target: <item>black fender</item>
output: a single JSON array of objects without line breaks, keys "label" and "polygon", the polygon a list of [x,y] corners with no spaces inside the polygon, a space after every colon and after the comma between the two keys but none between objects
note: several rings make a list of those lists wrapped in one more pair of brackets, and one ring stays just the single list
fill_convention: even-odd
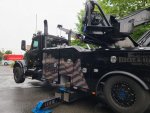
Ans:
[{"label": "black fender", "polygon": [[15,61],[15,63],[13,67],[13,71],[15,67],[20,67],[23,71],[25,73],[27,69],[26,70],[26,65],[24,60],[20,60],[22,61]]},{"label": "black fender", "polygon": [[115,77],[115,74],[119,74],[123,76],[127,76],[133,79],[141,85],[145,90],[149,90],[149,88],[145,82],[137,76],[131,73],[124,71],[113,71],[109,72],[103,75],[99,80],[96,86],[96,91],[97,93],[97,89],[100,83],[104,81],[106,79],[114,75]]}]

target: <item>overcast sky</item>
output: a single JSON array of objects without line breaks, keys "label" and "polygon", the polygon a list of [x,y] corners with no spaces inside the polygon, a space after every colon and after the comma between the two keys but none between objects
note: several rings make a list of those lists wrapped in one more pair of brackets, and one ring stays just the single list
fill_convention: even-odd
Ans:
[{"label": "overcast sky", "polygon": [[66,28],[71,29],[75,29],[75,24],[77,21],[77,14],[80,10],[84,8],[84,6],[85,0],[0,0],[0,50],[4,49],[5,50],[12,50],[13,52],[14,53],[19,54],[24,52],[20,49],[21,44],[21,40],[23,40],[23,39],[27,41],[27,45],[31,43],[32,36],[36,29],[36,13],[37,15],[37,29],[43,31],[43,20],[46,19],[48,20],[49,30],[49,34],[57,35],[60,33],[59,32],[56,25],[61,24]]}]

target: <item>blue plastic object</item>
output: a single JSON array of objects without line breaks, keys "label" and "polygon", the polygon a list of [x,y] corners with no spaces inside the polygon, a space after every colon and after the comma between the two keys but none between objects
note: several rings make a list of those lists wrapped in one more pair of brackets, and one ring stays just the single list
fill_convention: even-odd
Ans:
[{"label": "blue plastic object", "polygon": [[44,101],[39,101],[41,102],[38,102],[37,106],[33,109],[32,110],[33,113],[52,113],[54,111],[52,109],[48,108],[41,109],[44,103]]},{"label": "blue plastic object", "polygon": [[35,108],[31,111],[34,113],[52,113],[54,111],[48,108],[42,109],[37,109]]},{"label": "blue plastic object", "polygon": [[[52,113],[53,111],[50,107],[49,109],[50,105],[52,105],[57,104],[61,102],[61,97],[53,97],[55,98],[47,99],[39,101],[35,108],[33,109],[32,110],[33,113]],[[70,92],[70,90],[64,87],[60,87],[57,91],[60,93]]]},{"label": "blue plastic object", "polygon": [[65,92],[70,92],[70,90],[64,87],[60,87],[58,90],[58,92],[64,93]]}]

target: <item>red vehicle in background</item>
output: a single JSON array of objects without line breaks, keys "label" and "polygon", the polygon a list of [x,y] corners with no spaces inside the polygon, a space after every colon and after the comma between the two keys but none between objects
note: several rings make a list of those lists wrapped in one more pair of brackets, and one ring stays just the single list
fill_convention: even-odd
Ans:
[{"label": "red vehicle in background", "polygon": [[3,57],[2,64],[6,66],[7,65],[14,63],[14,61],[19,60],[23,60],[23,57],[25,56],[18,54],[4,54]]}]

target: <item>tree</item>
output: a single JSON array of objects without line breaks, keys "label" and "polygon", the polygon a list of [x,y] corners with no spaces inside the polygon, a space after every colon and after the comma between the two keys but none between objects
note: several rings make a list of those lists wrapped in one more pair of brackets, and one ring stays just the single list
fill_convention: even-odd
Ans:
[{"label": "tree", "polygon": [[[150,6],[150,0],[127,0],[129,1],[123,0],[97,0],[100,5],[106,14],[114,15],[115,16],[118,18],[124,17],[125,16],[132,12],[134,12],[134,11],[142,9],[147,7]],[[131,35],[133,38],[133,39],[137,40],[143,33],[150,29],[150,25],[143,25],[136,27],[134,30],[133,34]],[[78,32],[81,33],[82,31],[82,19],[84,12],[84,10],[81,10],[79,14],[78,12],[78,23],[76,23],[76,27]]]},{"label": "tree", "polygon": [[0,62],[2,60],[3,56],[4,53],[1,51],[0,52]]},{"label": "tree", "polygon": [[[77,19],[78,17],[78,23],[76,23],[76,28],[78,33],[81,34],[82,34],[82,19],[85,11],[83,10],[81,10],[78,14]],[[84,45],[86,44],[82,42],[78,39],[75,39],[71,41],[71,45],[76,45],[81,46],[85,48],[88,46]]]},{"label": "tree", "polygon": [[130,13],[134,11],[142,9],[146,7],[150,6],[150,0],[135,0],[137,1],[133,0],[127,0],[129,1],[123,0],[98,0],[98,2],[107,14],[117,15],[115,16],[120,17],[121,17],[125,16]]},{"label": "tree", "polygon": [[5,50],[5,54],[12,54],[12,51],[11,50],[7,50],[6,52]]},{"label": "tree", "polygon": [[84,15],[85,10],[84,12],[83,8],[78,14],[77,19],[78,17],[78,23],[76,23],[76,27],[78,32],[81,33],[82,33],[82,19]]}]

